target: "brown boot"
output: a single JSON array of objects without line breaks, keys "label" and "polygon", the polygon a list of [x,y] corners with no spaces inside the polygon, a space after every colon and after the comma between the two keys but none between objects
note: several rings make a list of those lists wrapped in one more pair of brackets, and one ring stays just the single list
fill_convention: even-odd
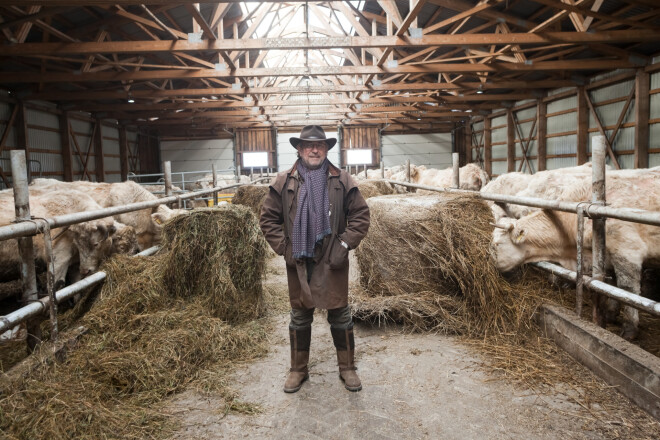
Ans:
[{"label": "brown boot", "polygon": [[311,326],[296,330],[290,328],[291,360],[291,368],[284,386],[284,392],[289,393],[295,393],[300,389],[304,381],[309,378],[308,370],[309,352],[311,336]]},{"label": "brown boot", "polygon": [[331,332],[336,349],[340,376],[347,390],[355,392],[362,390],[361,382],[356,372],[357,368],[354,360],[355,348],[353,330],[352,326],[348,329],[339,329],[331,328]]}]

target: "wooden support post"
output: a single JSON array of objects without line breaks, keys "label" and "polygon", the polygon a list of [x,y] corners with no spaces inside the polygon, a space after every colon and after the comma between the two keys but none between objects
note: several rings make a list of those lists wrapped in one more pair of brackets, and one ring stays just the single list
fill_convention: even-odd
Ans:
[{"label": "wooden support post", "polygon": [[515,145],[515,122],[513,118],[513,112],[511,109],[507,109],[507,171],[512,172],[516,170],[515,165],[515,156],[516,152]]},{"label": "wooden support post", "polygon": [[547,104],[540,99],[537,102],[537,171],[543,171],[547,169],[547,141],[546,137],[547,133]]},{"label": "wooden support post", "polygon": [[488,117],[484,117],[484,162],[485,170],[490,177],[492,174],[492,140],[491,119]]},{"label": "wooden support post", "polygon": [[63,111],[59,116],[60,135],[62,152],[62,161],[63,165],[64,181],[69,182],[73,182],[72,156],[71,151],[71,134],[70,129],[69,112]]},{"label": "wooden support post", "polygon": [[129,151],[127,139],[126,129],[125,125],[121,125],[118,127],[119,141],[120,163],[121,181],[123,182],[128,180],[129,164]]},{"label": "wooden support post", "polygon": [[576,149],[577,165],[582,165],[588,161],[587,147],[589,138],[588,130],[589,128],[589,109],[587,101],[587,90],[583,87],[578,87],[577,98],[577,136]]},{"label": "wooden support post", "polygon": [[98,119],[94,122],[97,124],[96,137],[94,140],[94,154],[95,166],[96,182],[104,182],[105,180],[104,160],[103,153],[102,125],[100,119],[99,121]]},{"label": "wooden support post", "polygon": [[647,168],[649,164],[649,156],[648,152],[649,144],[649,127],[650,105],[650,98],[649,93],[650,85],[649,74],[642,69],[638,69],[635,82],[635,125],[634,168]]}]

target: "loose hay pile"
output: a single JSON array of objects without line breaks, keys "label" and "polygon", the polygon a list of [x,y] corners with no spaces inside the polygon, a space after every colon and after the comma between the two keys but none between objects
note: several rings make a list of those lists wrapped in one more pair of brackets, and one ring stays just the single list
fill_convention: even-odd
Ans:
[{"label": "loose hay pile", "polygon": [[356,251],[363,290],[353,293],[354,314],[359,318],[370,320],[389,319],[401,322],[415,329],[481,337],[517,331],[521,325],[526,325],[539,303],[537,292],[532,285],[521,284],[513,287],[499,273],[490,258],[489,249],[492,231],[492,215],[487,205],[475,196],[444,194],[429,196],[384,196],[370,199],[371,223],[369,233]]},{"label": "loose hay pile", "polygon": [[365,199],[382,195],[389,195],[394,193],[392,186],[386,182],[375,180],[363,180],[358,183],[358,187],[360,192]]},{"label": "loose hay pile", "polygon": [[[202,389],[219,391],[226,397],[228,409],[239,408],[226,386],[226,375],[234,362],[253,358],[266,353],[264,324],[255,320],[262,311],[261,284],[266,246],[254,216],[247,207],[231,206],[201,210],[167,224],[162,252],[155,256],[133,258],[118,256],[104,267],[109,277],[98,295],[81,303],[63,320],[67,327],[82,325],[90,329],[63,364],[42,365],[27,379],[2,384],[0,407],[0,429],[11,438],[147,438],[165,436],[173,424],[161,411],[163,399],[192,385]],[[78,318],[82,309],[90,309],[82,318]]]},{"label": "loose hay pile", "polygon": [[262,205],[269,191],[269,185],[248,185],[244,186],[238,187],[232,201],[233,204],[238,204],[250,207],[255,214],[259,217]]}]

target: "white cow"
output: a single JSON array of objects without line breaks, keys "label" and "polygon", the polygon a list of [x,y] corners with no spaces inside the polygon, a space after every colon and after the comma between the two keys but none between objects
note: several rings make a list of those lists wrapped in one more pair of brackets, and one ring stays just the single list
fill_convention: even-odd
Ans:
[{"label": "white cow", "polygon": [[[41,190],[75,190],[83,192],[88,195],[104,208],[124,205],[139,202],[157,200],[157,197],[149,192],[137,183],[130,181],[119,183],[100,183],[83,181],[71,182],[63,182],[53,179],[35,179],[29,187]],[[173,210],[164,205],[160,205],[156,208],[152,208],[115,215],[115,219],[119,222],[134,228],[136,232],[140,251],[160,243],[163,223],[176,215],[185,214],[186,210]]]},{"label": "white cow", "polygon": [[[508,219],[501,220],[501,228],[496,228],[493,233],[492,248],[497,267],[502,271],[509,271],[525,263],[543,261],[554,261],[568,268],[574,269],[576,265],[576,232],[577,214],[545,210],[535,212],[518,220]],[[660,265],[660,228],[637,223],[608,219],[606,229],[606,266],[615,272],[618,287],[640,294],[643,264]],[[636,208],[656,211],[660,210],[660,170],[638,170],[634,173],[608,173],[606,189],[608,206]],[[588,201],[591,197],[591,179],[585,179],[580,183],[565,192],[559,199],[574,201]],[[636,309],[625,307],[622,336],[628,340],[636,337],[638,330],[638,314]],[[585,222],[585,236],[584,240],[585,262],[590,262],[592,232],[590,220]]]},{"label": "white cow", "polygon": [[[471,163],[459,168],[459,179],[460,189],[479,191],[482,187],[488,183],[489,179],[488,174],[475,164]],[[450,167],[443,170],[433,169],[426,169],[416,175],[414,182],[418,184],[443,188],[448,188],[453,186],[453,168]],[[423,190],[416,191],[421,194],[432,194],[435,192]]]},{"label": "white cow", "polygon": [[[80,274],[84,276],[98,269],[100,264],[113,250],[113,238],[117,231],[117,223],[110,217],[99,219],[52,230],[51,232],[55,265],[55,282],[61,285],[64,281],[69,267],[78,259]],[[30,210],[33,217],[46,218],[66,214],[100,209],[100,206],[85,194],[74,191],[50,191],[47,195],[31,194],[30,201]],[[20,273],[17,241],[13,239],[0,241],[0,278],[6,280],[18,278]],[[10,224],[15,219],[13,198],[3,194],[0,198],[0,225]],[[33,237],[35,258],[45,263],[46,258],[43,235],[39,234]]]}]

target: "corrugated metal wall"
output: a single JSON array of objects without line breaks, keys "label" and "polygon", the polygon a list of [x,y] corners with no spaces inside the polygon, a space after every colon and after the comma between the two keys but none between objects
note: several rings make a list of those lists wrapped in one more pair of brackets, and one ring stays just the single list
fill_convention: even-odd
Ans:
[{"label": "corrugated metal wall", "polygon": [[171,161],[172,172],[210,171],[214,163],[217,170],[234,169],[233,144],[232,139],[210,139],[212,140],[176,141],[164,141],[160,143],[162,161]]},{"label": "corrugated metal wall", "polygon": [[452,140],[451,133],[434,133],[430,134],[416,134],[382,135],[382,155],[385,166],[388,167],[405,164],[406,160],[410,159],[411,163],[417,165],[424,165],[428,168],[444,169],[452,166]]},{"label": "corrugated metal wall", "polygon": [[649,147],[649,167],[660,166],[660,71],[651,75],[650,82],[650,122],[649,130],[650,134]]},{"label": "corrugated metal wall", "polygon": [[[593,104],[606,134],[609,138],[616,124],[625,105],[625,100],[609,103],[606,102],[618,99],[625,99],[629,94],[635,85],[635,81],[631,80],[593,90],[589,92]],[[634,168],[634,137],[635,131],[634,127],[625,127],[622,125],[612,143],[613,150],[619,154],[617,159],[621,168]],[[598,124],[592,112],[589,112],[589,141],[587,145],[588,152],[591,152],[591,137],[602,135],[598,129]],[[634,100],[628,108],[622,124],[633,123],[635,118],[634,111]],[[608,156],[607,163],[612,166],[610,158]],[[620,152],[627,152],[631,154],[620,154]]]},{"label": "corrugated metal wall", "polygon": [[[550,170],[555,169],[573,166],[577,165],[576,151],[577,139],[577,96],[573,96],[562,99],[552,101],[547,104],[547,124],[546,147],[547,155],[546,168]],[[572,155],[575,157],[553,157],[551,156]]]},{"label": "corrugated metal wall", "polygon": [[[25,105],[26,140],[29,151],[30,169],[33,177],[64,178],[63,152],[60,125],[60,113],[54,104],[46,102],[30,102]],[[74,180],[82,179],[83,162],[87,160],[87,176],[92,180],[96,180],[95,165],[94,142],[90,142],[95,122],[86,115],[80,114],[70,114],[69,119],[73,133],[70,141],[72,170]],[[105,181],[116,182],[121,180],[120,152],[118,126],[116,121],[102,121],[102,144],[104,159]],[[0,165],[6,174],[11,172],[9,149],[17,147],[17,131],[15,126],[17,119],[8,134],[0,160]],[[12,102],[0,101],[0,134],[3,134],[16,105]],[[132,157],[136,150],[137,132],[133,129],[127,131],[127,139]],[[136,161],[134,156],[132,163],[129,158],[129,169],[136,169],[130,165]],[[0,188],[6,188],[4,182],[0,181]],[[88,148],[92,148],[88,155]],[[73,141],[73,135],[77,144]]]},{"label": "corrugated metal wall", "polygon": [[[578,101],[577,88],[564,88],[548,92],[548,97],[569,93],[576,93],[575,95],[555,100],[548,100],[546,110],[547,120],[546,135],[547,169],[557,169],[576,165],[578,119],[577,114]],[[588,95],[606,135],[610,137],[617,124],[626,105],[627,100],[635,86],[635,76],[618,82],[588,90]],[[620,167],[624,169],[634,168],[635,122],[635,98],[630,102],[622,119],[622,123],[612,143]],[[649,157],[649,167],[660,165],[660,72],[650,74]],[[492,171],[495,176],[507,172],[507,116],[503,114],[491,118],[492,160]],[[537,111],[537,107],[518,110],[526,102],[517,102],[514,106],[514,113],[520,122],[523,138],[527,138]],[[589,119],[587,151],[590,156],[592,137],[601,135],[596,119],[587,104],[586,109]],[[619,70],[592,78],[590,83],[620,76],[631,72]],[[520,134],[516,129],[516,170],[520,169],[522,151],[519,140]],[[535,138],[530,145],[528,156],[538,156],[538,142]],[[483,130],[483,122],[473,124],[473,130]],[[534,171],[538,171],[538,162],[535,158],[532,162]],[[493,112],[502,113],[504,108]],[[613,165],[608,156],[607,163]],[[539,130],[536,126],[534,133]]]},{"label": "corrugated metal wall", "polygon": [[492,175],[498,175],[503,174],[507,172],[507,119],[506,114],[492,119],[491,123],[492,155],[493,162],[492,163]]}]

